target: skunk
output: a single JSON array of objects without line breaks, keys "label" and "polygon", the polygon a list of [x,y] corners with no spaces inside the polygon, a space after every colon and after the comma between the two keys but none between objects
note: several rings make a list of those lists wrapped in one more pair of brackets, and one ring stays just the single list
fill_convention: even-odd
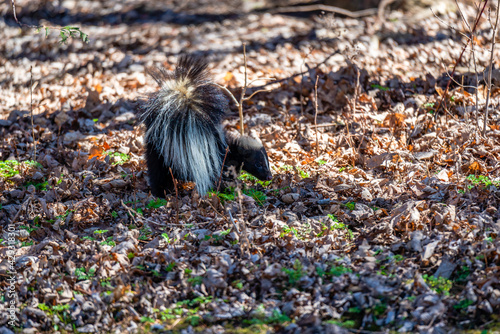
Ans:
[{"label": "skunk", "polygon": [[174,190],[174,179],[194,182],[200,195],[206,194],[210,189],[215,188],[223,170],[228,171],[229,167],[234,166],[238,172],[242,169],[262,180],[270,180],[272,177],[267,154],[260,140],[247,136],[236,137],[228,135],[223,131],[221,123],[228,108],[228,97],[210,80],[207,68],[208,63],[200,58],[189,56],[181,56],[174,71],[170,72],[162,68],[148,71],[161,88],[151,95],[139,109],[140,118],[146,127],[145,138],[148,173],[152,194],[158,197],[163,197]]}]

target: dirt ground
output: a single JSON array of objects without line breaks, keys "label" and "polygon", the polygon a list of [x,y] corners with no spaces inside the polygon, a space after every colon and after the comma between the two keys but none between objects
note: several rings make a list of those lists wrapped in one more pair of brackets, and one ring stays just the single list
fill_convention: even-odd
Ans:
[{"label": "dirt ground", "polygon": [[[498,46],[493,53],[493,70],[489,72],[495,8],[488,6],[474,29],[475,18],[485,4],[450,6],[433,5],[434,16],[429,8],[388,7],[384,13],[354,18],[318,11],[285,12],[261,2],[243,1],[15,1],[20,27],[14,19],[10,0],[0,4],[0,285],[5,292],[0,298],[0,333],[150,333],[265,333],[470,332],[492,333],[500,331],[500,154]],[[172,68],[179,55],[190,53],[208,58],[214,82],[227,87],[239,99],[244,81],[243,43],[246,50],[248,79],[255,81],[246,96],[263,89],[244,104],[245,132],[259,135],[267,150],[274,175],[272,182],[261,182],[243,172],[234,188],[220,189],[200,198],[191,184],[181,184],[177,193],[162,201],[150,195],[143,146],[144,127],[136,117],[136,107],[158,85],[145,73],[149,66]],[[227,131],[239,131],[238,109],[233,103],[223,125]],[[63,44],[65,25],[78,28]],[[474,28],[473,45],[462,52]],[[494,84],[488,99],[488,72]]]}]

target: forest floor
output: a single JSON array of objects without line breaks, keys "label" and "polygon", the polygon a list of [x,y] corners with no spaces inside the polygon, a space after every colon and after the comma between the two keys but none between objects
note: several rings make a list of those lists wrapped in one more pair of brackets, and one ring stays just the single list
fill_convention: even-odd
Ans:
[{"label": "forest floor", "polygon": [[[160,1],[70,1],[16,1],[18,17],[23,24],[51,26],[47,33],[15,24],[9,0],[0,4],[0,285],[5,292],[0,299],[0,332],[112,333],[142,332],[335,333],[383,331],[443,333],[460,331],[485,332],[500,331],[500,165],[499,88],[493,86],[486,129],[482,136],[487,91],[483,73],[489,64],[492,30],[489,22],[483,18],[476,28],[475,52],[465,51],[447,91],[449,77],[467,39],[458,32],[468,32],[456,10],[427,14],[390,10],[382,22],[373,16],[356,19],[316,12],[287,15],[256,10],[249,1],[164,2]],[[134,114],[138,99],[158,88],[145,69],[158,64],[171,69],[179,54],[194,53],[208,58],[215,81],[239,97],[244,80],[243,42],[246,46],[249,80],[273,77],[275,81],[257,81],[248,92],[264,89],[244,105],[245,131],[258,134],[266,146],[275,177],[264,184],[243,173],[236,187],[199,197],[190,184],[180,186],[177,194],[161,201],[150,194],[143,152],[143,127]],[[89,36],[89,44],[72,37],[63,44],[57,26],[76,26]],[[227,130],[238,131],[238,108],[233,103],[224,125]],[[476,9],[462,5],[463,14],[472,27]],[[500,82],[498,70],[492,71],[493,83]]]}]

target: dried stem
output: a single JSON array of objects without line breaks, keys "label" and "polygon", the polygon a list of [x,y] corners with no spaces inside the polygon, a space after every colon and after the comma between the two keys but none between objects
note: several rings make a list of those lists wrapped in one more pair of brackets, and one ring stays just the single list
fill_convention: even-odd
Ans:
[{"label": "dried stem", "polygon": [[224,167],[225,162],[229,151],[229,146],[227,146],[226,149],[225,155],[223,161],[222,167],[221,168],[219,180],[217,186],[217,192],[219,192],[220,187],[223,173]]},{"label": "dried stem", "polygon": [[315,84],[315,107],[314,126],[317,128],[315,129],[316,135],[316,153],[317,159],[319,156],[319,149],[318,130],[317,123],[318,103],[318,83],[319,77],[317,74]]},{"label": "dried stem", "polygon": [[241,92],[241,95],[238,107],[239,108],[240,126],[240,132],[242,136],[244,135],[244,131],[243,110],[243,104],[244,98],[246,91],[248,82],[247,71],[246,47],[246,43],[243,43],[243,47],[244,65],[244,86]]},{"label": "dried stem", "polygon": [[[480,17],[481,17],[485,9],[488,4],[488,0],[485,0],[482,8],[479,13],[471,30],[471,36],[469,40],[466,44],[463,48],[461,52],[459,57],[455,63],[453,69],[451,73],[452,78],[455,73],[456,69],[462,58],[469,43],[469,41],[473,44],[474,44],[473,39],[472,37],[478,25]],[[445,90],[436,108],[436,114],[435,112],[436,119],[441,106],[445,101],[445,99],[449,90],[451,80],[448,80],[448,82]],[[477,93],[477,88],[476,91]]]},{"label": "dried stem", "polygon": [[34,148],[34,153],[33,160],[36,161],[36,144],[34,128],[34,124],[33,107],[33,102],[32,95],[33,85],[32,66],[30,66],[30,108],[31,120],[32,136]]},{"label": "dried stem", "polygon": [[170,174],[171,174],[174,185],[174,187],[176,195],[176,223],[179,224],[179,200],[178,196],[177,181],[173,175],[172,169],[170,168],[169,167]]},{"label": "dried stem", "polygon": [[490,61],[488,74],[486,104],[485,109],[486,107],[484,118],[484,122],[483,126],[482,135],[485,136],[487,125],[489,110],[489,105],[492,85],[491,81],[492,79],[493,61],[495,44],[496,44],[495,40],[496,36],[499,18],[500,10],[500,0],[499,0],[496,7],[496,16],[495,23],[493,27],[493,32],[491,48]]}]

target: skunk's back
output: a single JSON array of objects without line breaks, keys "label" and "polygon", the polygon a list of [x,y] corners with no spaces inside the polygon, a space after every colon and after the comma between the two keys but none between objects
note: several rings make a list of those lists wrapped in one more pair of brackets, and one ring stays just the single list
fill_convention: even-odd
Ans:
[{"label": "skunk's back", "polygon": [[223,152],[226,145],[221,123],[223,117],[228,107],[228,100],[221,90],[211,82],[207,68],[207,63],[202,59],[183,55],[179,60],[173,73],[161,68],[149,72],[160,86],[159,90],[151,95],[141,112],[141,117],[147,128],[146,133],[146,141],[152,145],[157,153],[164,158],[165,166],[171,168],[175,177],[185,181],[195,181],[200,194],[206,193],[214,183],[222,167]]}]

